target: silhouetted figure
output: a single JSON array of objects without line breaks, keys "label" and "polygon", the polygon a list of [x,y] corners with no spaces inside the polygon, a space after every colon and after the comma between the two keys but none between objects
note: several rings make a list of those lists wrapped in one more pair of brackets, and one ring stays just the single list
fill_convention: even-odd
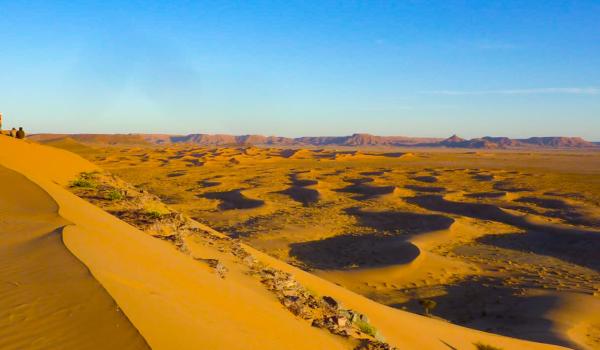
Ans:
[{"label": "silhouetted figure", "polygon": [[2,113],[0,113],[0,133],[1,135],[2,127]]},{"label": "silhouetted figure", "polygon": [[14,136],[15,138],[17,134],[17,130],[13,127],[10,131],[9,136],[14,138]]},{"label": "silhouetted figure", "polygon": [[22,127],[19,127],[19,129],[16,133],[16,138],[19,139],[24,139],[25,137],[25,133]]}]

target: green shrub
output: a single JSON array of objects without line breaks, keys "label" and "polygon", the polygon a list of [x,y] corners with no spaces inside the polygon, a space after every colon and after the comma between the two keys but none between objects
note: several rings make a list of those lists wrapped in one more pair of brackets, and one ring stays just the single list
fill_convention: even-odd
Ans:
[{"label": "green shrub", "polygon": [[116,201],[124,199],[124,197],[122,193],[119,191],[114,189],[107,193],[105,197],[107,200]]},{"label": "green shrub", "polygon": [[71,187],[88,188],[95,188],[96,184],[94,180],[96,175],[99,173],[97,172],[81,172],[78,178],[71,182]]},{"label": "green shrub", "polygon": [[81,177],[71,182],[71,187],[88,188],[93,188],[97,185],[94,182],[89,179],[83,178]]},{"label": "green shrub", "polygon": [[147,209],[146,214],[151,217],[149,218],[155,219],[159,219],[161,218],[163,214],[161,212],[154,210],[148,210]]},{"label": "green shrub", "polygon": [[490,345],[484,344],[480,342],[474,344],[477,350],[502,350],[502,348],[497,347]]},{"label": "green shrub", "polygon": [[355,323],[358,327],[360,331],[373,337],[376,337],[377,333],[377,329],[375,327],[368,323],[360,320],[356,320]]}]

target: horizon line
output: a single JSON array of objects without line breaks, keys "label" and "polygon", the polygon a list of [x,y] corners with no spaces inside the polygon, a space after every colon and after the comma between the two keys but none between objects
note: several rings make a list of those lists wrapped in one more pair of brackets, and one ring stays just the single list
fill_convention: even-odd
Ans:
[{"label": "horizon line", "polygon": [[[34,132],[29,134],[29,136],[36,135],[153,135],[176,136],[204,135],[213,136],[231,136],[236,137],[251,136],[274,137],[292,139],[326,137],[349,137],[357,135],[364,135],[387,138],[392,137],[397,137],[417,139],[447,139],[455,136],[461,138],[458,134],[454,133],[450,136],[445,137],[429,136],[388,135],[380,135],[363,132],[356,132],[344,135],[307,135],[295,137],[263,134],[254,134],[250,133],[246,134],[220,133],[163,133],[141,132],[128,132],[104,133],[82,132],[73,133],[65,132]],[[499,136],[486,135],[477,137],[463,138],[466,140],[470,140],[488,138],[505,138],[517,140],[535,138],[581,138],[582,140],[594,143],[599,141],[591,141],[581,136],[571,135],[572,136],[558,135],[534,136],[519,137]]]}]

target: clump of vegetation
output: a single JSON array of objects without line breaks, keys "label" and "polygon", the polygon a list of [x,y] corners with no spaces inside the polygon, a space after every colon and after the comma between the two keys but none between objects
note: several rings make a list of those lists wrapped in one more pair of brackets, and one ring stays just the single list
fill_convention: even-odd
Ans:
[{"label": "clump of vegetation", "polygon": [[501,350],[503,349],[495,346],[484,344],[480,342],[474,344],[477,350]]},{"label": "clump of vegetation", "polygon": [[356,326],[360,329],[360,331],[373,337],[376,337],[377,333],[377,329],[372,325],[366,322],[361,320],[356,320],[358,321],[355,321]]},{"label": "clump of vegetation", "polygon": [[77,187],[90,188],[95,187],[93,182],[89,180],[80,178],[73,181],[72,180],[71,186],[73,187]]},{"label": "clump of vegetation", "polygon": [[423,307],[427,316],[431,315],[431,310],[433,310],[437,305],[437,304],[434,300],[428,299],[421,299],[423,300],[419,300],[419,304]]},{"label": "clump of vegetation", "polygon": [[113,189],[105,195],[105,197],[107,200],[116,201],[122,200],[124,199],[124,195],[119,191],[115,189]]},{"label": "clump of vegetation", "polygon": [[88,188],[94,188],[97,186],[96,185],[92,180],[85,178],[80,177],[80,178],[77,179],[71,182],[71,187]]},{"label": "clump of vegetation", "polygon": [[71,182],[71,187],[88,188],[95,188],[96,184],[94,180],[94,176],[97,172],[84,172],[80,174],[79,178],[78,178]]},{"label": "clump of vegetation", "polygon": [[146,210],[146,215],[153,219],[159,219],[161,218],[163,214],[160,212],[156,210]]}]

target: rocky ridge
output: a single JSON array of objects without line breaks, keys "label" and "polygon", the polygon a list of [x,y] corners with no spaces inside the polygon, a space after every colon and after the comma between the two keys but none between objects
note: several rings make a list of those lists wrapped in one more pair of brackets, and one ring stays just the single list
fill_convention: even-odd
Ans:
[{"label": "rocky ridge", "polygon": [[479,138],[465,139],[455,135],[445,139],[435,138],[425,138],[398,136],[379,136],[363,133],[359,133],[348,136],[302,137],[296,138],[256,135],[199,134],[177,135],[155,134],[39,134],[31,135],[30,139],[49,143],[67,139],[86,144],[105,144],[109,145],[124,144],[164,145],[177,144],[192,144],[202,146],[241,146],[252,145],[278,147],[320,147],[329,146],[352,147],[433,147],[487,149],[551,148],[562,149],[589,149],[600,148],[600,144],[587,141],[579,137],[534,137],[523,139],[514,139],[506,137],[492,137],[488,136]]}]

